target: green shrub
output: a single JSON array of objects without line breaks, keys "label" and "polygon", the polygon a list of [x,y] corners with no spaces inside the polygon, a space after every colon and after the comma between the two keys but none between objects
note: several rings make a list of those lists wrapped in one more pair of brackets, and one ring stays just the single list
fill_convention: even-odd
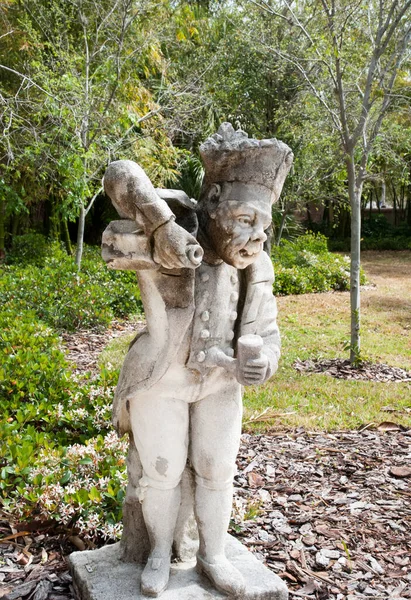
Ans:
[{"label": "green shrub", "polygon": [[37,317],[52,327],[70,331],[80,328],[104,327],[108,325],[114,317],[124,317],[142,311],[142,306],[134,272],[124,272],[109,270],[101,258],[98,248],[86,248],[81,272],[78,273],[72,258],[66,255],[59,245],[53,244],[45,258],[43,266],[32,265],[11,265],[4,267],[0,275],[0,305],[18,314],[22,311],[32,310]]},{"label": "green shrub", "polygon": [[[127,481],[126,474],[125,457],[128,445],[126,439],[118,439],[114,431],[88,439],[84,444],[75,444],[60,446],[50,444],[47,439],[43,440],[43,446],[37,448],[35,464],[31,461],[20,481],[14,484],[13,491],[4,499],[3,504],[21,518],[56,519],[60,523],[78,531],[88,540],[115,539],[120,535],[122,527],[121,522],[122,506]],[[23,441],[19,446],[19,454],[14,444],[14,465],[19,464],[21,451],[24,457],[31,451],[31,442]],[[28,428],[25,436],[35,433]]]},{"label": "green shrub", "polygon": [[[411,227],[406,223],[396,226],[388,222],[384,214],[375,214],[371,219],[365,218],[362,223],[361,240],[361,250],[373,250],[377,251],[392,250],[398,251],[411,249]],[[342,240],[337,240],[329,239],[328,242],[329,249],[333,251],[341,251],[350,252],[350,239],[346,238]]]},{"label": "green shrub", "polygon": [[63,353],[60,340],[56,333],[36,319],[34,314],[29,312],[18,315],[10,312],[2,312],[0,316],[0,354],[2,358],[0,370],[0,399],[3,421],[13,428],[15,432],[24,430],[28,425],[34,425],[37,431],[51,434],[56,442],[63,443],[82,441],[100,432],[103,426],[107,428],[108,413],[105,413],[107,401],[106,391],[113,383],[104,372],[102,377],[92,382],[87,380],[78,380],[73,371],[72,365],[68,363]]},{"label": "green shrub", "polygon": [[[2,416],[0,424],[0,488],[3,506],[15,514],[29,518],[33,516],[58,519],[65,523],[69,522],[91,538],[100,535],[114,536],[118,529],[114,525],[121,510],[121,497],[123,493],[124,468],[118,469],[124,462],[124,444],[115,441],[110,422],[112,400],[115,378],[104,369],[99,377],[92,380],[86,378],[78,379],[63,353],[59,336],[38,320],[33,312],[22,312],[18,315],[9,310],[0,313],[0,409]],[[51,502],[49,494],[57,495],[57,490],[63,490],[58,504]],[[108,509],[109,521],[105,523],[104,514]],[[94,529],[87,529],[94,518]],[[70,514],[67,504],[72,506]]]},{"label": "green shrub", "polygon": [[411,237],[403,236],[396,237],[390,237],[368,238],[364,238],[361,242],[361,250],[374,250],[378,251],[391,250],[398,251],[407,250],[411,250]]},{"label": "green shrub", "polygon": [[[282,240],[279,247],[274,248],[272,254],[276,279],[274,285],[274,293],[278,295],[299,294],[337,290],[348,290],[350,283],[350,258],[333,254],[328,251],[326,236],[309,232],[293,241]],[[361,271],[361,283],[365,283],[365,276]]]},{"label": "green shrub", "polygon": [[13,245],[11,250],[7,256],[7,264],[30,265],[36,265],[40,266],[44,264],[46,257],[49,253],[49,246],[47,240],[43,235],[35,233],[30,233],[13,237]]},{"label": "green shrub", "polygon": [[56,330],[106,326],[114,317],[123,317],[141,311],[141,302],[134,272],[110,271],[103,262],[98,248],[85,248],[82,271],[78,274],[72,259],[56,243],[47,245],[41,236],[22,236],[10,262],[0,270],[0,410],[2,417],[0,424],[0,484],[1,502],[6,509],[22,518],[53,518],[80,531],[83,536],[92,539],[117,537],[121,528],[119,524],[125,485],[125,442],[116,438],[110,423],[112,398],[118,373],[102,368],[98,377],[78,376],[66,359],[62,343]]}]

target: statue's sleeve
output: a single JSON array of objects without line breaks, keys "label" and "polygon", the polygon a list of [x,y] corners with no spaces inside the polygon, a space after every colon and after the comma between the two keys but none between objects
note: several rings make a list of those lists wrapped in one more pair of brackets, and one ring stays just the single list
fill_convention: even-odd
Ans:
[{"label": "statue's sleeve", "polygon": [[253,334],[261,336],[264,344],[262,351],[268,358],[269,366],[267,375],[267,379],[273,375],[277,369],[279,359],[281,350],[281,342],[279,330],[277,323],[277,304],[272,289],[274,281],[274,272],[270,257],[263,251],[257,263],[248,268],[246,273],[247,287],[244,307],[242,313],[240,335]]},{"label": "statue's sleeve", "polygon": [[108,267],[113,269],[138,271],[150,269],[158,269],[159,265],[153,261],[151,242],[142,223],[137,220],[122,220],[112,221],[105,230],[102,237],[102,256]]},{"label": "statue's sleeve", "polygon": [[174,215],[167,202],[159,196],[146,173],[137,163],[129,160],[113,161],[108,167],[103,179],[104,190],[110,198],[120,217],[132,220],[140,221],[147,236],[151,237],[155,230],[170,220],[174,219]]}]

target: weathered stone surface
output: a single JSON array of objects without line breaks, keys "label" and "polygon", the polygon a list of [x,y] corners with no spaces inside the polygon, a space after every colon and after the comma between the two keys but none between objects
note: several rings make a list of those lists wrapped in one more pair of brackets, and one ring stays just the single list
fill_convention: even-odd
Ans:
[{"label": "weathered stone surface", "polygon": [[[198,550],[198,564],[217,590],[243,598],[284,598],[285,588],[248,555],[235,551],[232,562],[225,555],[226,533],[230,522],[235,461],[240,441],[242,413],[242,386],[262,384],[276,372],[280,350],[276,303],[272,293],[274,274],[270,257],[263,251],[272,214],[272,203],[277,200],[292,161],[292,150],[277,140],[253,140],[227,122],[199,149],[205,166],[205,177],[198,204],[189,200],[183,192],[155,189],[141,167],[132,161],[111,162],[104,177],[104,187],[123,221],[113,221],[103,234],[103,258],[111,268],[136,270],[148,327],[133,339],[121,370],[113,407],[113,422],[119,433],[130,433],[130,450],[127,461],[129,479],[124,507],[124,535],[119,549],[102,551],[139,565],[145,563],[144,571],[134,569],[134,583],[121,584],[135,597],[136,577],[140,572],[141,588],[147,596],[156,596],[167,587],[172,546],[177,557],[191,557]],[[189,590],[199,580],[193,569],[174,567],[171,589]],[[103,572],[96,562],[95,570],[102,574],[95,583],[105,582],[106,596],[120,597],[117,583],[111,583],[106,573],[114,570],[109,564]],[[266,576],[282,594],[267,592]],[[218,597],[196,587],[195,597]],[[255,591],[256,581],[264,582],[262,595]],[[117,564],[123,580],[125,566]],[[174,597],[183,598],[181,590]]]},{"label": "weathered stone surface", "polygon": [[[75,588],[79,600],[140,600],[147,598],[140,593],[140,576],[143,567],[132,563],[125,563],[120,560],[120,543],[93,551],[75,552],[69,558]],[[240,600],[288,600],[288,591],[282,580],[260,562],[235,538],[228,536],[226,551],[227,556],[232,563],[242,574],[246,583],[246,591]],[[168,588],[161,596],[161,600],[209,600],[225,598],[225,595],[215,590],[205,577],[198,575],[195,569],[195,561],[184,563],[176,563],[172,565]]]}]

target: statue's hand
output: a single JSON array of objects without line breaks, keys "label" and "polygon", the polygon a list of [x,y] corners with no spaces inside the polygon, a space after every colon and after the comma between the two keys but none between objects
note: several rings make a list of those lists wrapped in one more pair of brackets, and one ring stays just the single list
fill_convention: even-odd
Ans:
[{"label": "statue's hand", "polygon": [[153,258],[156,263],[161,264],[165,269],[186,268],[197,268],[201,263],[203,255],[203,250],[194,237],[184,229],[176,224],[174,220],[170,220],[158,228],[153,234],[154,240],[154,251]]},{"label": "statue's hand", "polygon": [[248,358],[244,364],[237,362],[237,380],[243,385],[258,385],[263,383],[266,381],[269,364],[268,358],[265,354],[261,353],[258,358]]}]

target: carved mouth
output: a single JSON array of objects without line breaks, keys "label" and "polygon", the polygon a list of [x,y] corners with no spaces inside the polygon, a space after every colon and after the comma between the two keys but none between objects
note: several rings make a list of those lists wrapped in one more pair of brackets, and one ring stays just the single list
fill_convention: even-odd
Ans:
[{"label": "carved mouth", "polygon": [[239,252],[240,256],[243,258],[249,258],[255,256],[257,253],[250,252],[245,249],[241,249]]}]

